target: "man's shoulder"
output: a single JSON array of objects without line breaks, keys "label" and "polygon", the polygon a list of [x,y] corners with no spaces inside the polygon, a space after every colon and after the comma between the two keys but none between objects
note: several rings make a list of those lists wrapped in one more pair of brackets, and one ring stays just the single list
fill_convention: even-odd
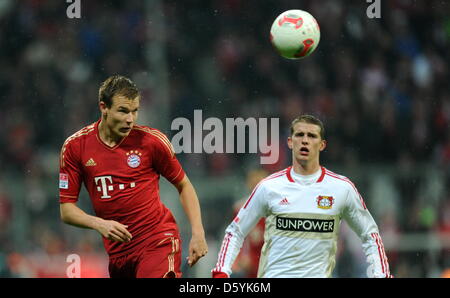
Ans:
[{"label": "man's shoulder", "polygon": [[159,130],[148,126],[138,125],[134,125],[132,129],[134,132],[135,133],[145,138],[148,138],[154,140],[158,140],[162,138],[168,139],[166,135],[162,132]]},{"label": "man's shoulder", "polygon": [[324,167],[323,168],[323,169],[325,173],[325,175],[335,178],[340,179],[349,179],[349,178],[345,176],[332,171]]},{"label": "man's shoulder", "polygon": [[324,167],[325,175],[324,177],[328,183],[333,183],[339,185],[343,187],[348,187],[353,188],[355,187],[352,181],[347,177],[343,175],[338,174],[325,168]]},{"label": "man's shoulder", "polygon": [[79,155],[81,151],[82,144],[86,138],[94,136],[95,127],[95,123],[93,123],[87,126],[86,126],[69,136],[64,142],[61,149],[60,158],[61,162],[61,166],[64,167],[65,161],[70,155],[72,159],[76,159]]},{"label": "man's shoulder", "polygon": [[64,143],[63,147],[67,146],[70,143],[72,143],[81,141],[86,138],[93,135],[95,130],[95,124],[97,123],[93,123],[89,125],[84,127],[71,135],[68,137],[66,139]]},{"label": "man's shoulder", "polygon": [[274,173],[268,176],[260,181],[259,184],[264,186],[267,187],[273,185],[280,185],[280,182],[287,182],[289,181],[287,176],[290,168],[287,168],[280,171]]},{"label": "man's shoulder", "polygon": [[161,145],[160,147],[167,149],[170,153],[172,155],[174,154],[174,150],[172,145],[166,134],[165,134],[159,130],[148,126],[138,125],[134,125],[133,127],[133,131],[136,135],[138,137],[144,139],[144,142],[149,142],[146,144],[155,145]]}]

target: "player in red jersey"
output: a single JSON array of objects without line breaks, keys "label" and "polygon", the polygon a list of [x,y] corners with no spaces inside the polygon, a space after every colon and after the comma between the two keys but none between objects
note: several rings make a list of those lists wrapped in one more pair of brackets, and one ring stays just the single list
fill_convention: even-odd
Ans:
[{"label": "player in red jersey", "polygon": [[[192,266],[207,253],[208,249],[205,238],[199,202],[195,190],[174,154],[173,147],[165,135],[156,129],[136,125],[140,100],[140,94],[135,84],[130,80],[122,76],[113,76],[104,81],[99,90],[99,106],[101,113],[101,119],[77,132],[68,138],[62,147],[60,159],[60,176],[59,181],[61,218],[65,223],[83,228],[94,229],[102,235],[105,248],[109,256],[109,271],[111,277],[181,277],[181,240],[176,222],[171,212],[161,201],[159,195],[159,180],[161,175],[176,187],[180,195],[180,201],[191,225],[192,235],[189,247],[188,265]],[[88,191],[96,216],[88,215],[76,205],[82,182]]]}]

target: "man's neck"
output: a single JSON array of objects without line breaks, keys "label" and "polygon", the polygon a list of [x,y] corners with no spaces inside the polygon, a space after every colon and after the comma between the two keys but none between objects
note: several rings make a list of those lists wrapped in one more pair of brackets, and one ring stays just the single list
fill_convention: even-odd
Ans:
[{"label": "man's neck", "polygon": [[318,161],[313,163],[314,162],[300,162],[300,163],[294,160],[293,165],[294,166],[292,166],[295,173],[302,175],[311,175],[315,173],[320,169],[320,165]]},{"label": "man's neck", "polygon": [[102,141],[107,145],[111,147],[113,147],[117,145],[120,141],[120,138],[116,138],[118,137],[116,135],[115,137],[105,124],[103,118],[98,125],[99,136]]}]

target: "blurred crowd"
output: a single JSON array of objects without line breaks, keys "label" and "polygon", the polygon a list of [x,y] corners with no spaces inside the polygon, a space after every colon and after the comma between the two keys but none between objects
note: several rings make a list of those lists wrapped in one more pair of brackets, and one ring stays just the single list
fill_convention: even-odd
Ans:
[{"label": "blurred crowd", "polygon": [[[134,79],[142,91],[145,109],[157,114],[159,102],[153,97],[158,86],[152,83],[154,70],[149,62],[149,44],[155,41],[164,43],[169,87],[168,120],[180,117],[192,119],[195,108],[203,110],[203,117],[234,118],[264,117],[280,119],[280,159],[275,165],[258,165],[254,154],[180,154],[179,158],[187,173],[200,178],[237,175],[245,179],[252,168],[260,168],[270,173],[284,168],[291,163],[290,154],[284,141],[288,136],[290,121],[301,113],[315,114],[325,123],[328,146],[322,156],[323,165],[354,180],[377,221],[386,246],[393,274],[399,277],[442,277],[450,266],[450,89],[450,3],[436,0],[424,1],[400,0],[382,1],[380,19],[371,19],[366,16],[367,1],[326,0],[322,1],[254,0],[160,1],[161,11],[150,13],[146,1],[81,1],[81,19],[69,19],[66,14],[67,3],[63,1],[26,0],[20,1],[6,0],[0,2],[0,203],[0,276],[64,276],[66,271],[44,271],[38,263],[73,252],[96,258],[85,257],[103,268],[105,255],[98,234],[65,226],[60,222],[57,184],[59,151],[64,140],[74,132],[98,119],[97,98],[99,84],[109,75],[122,74]],[[295,8],[307,10],[319,21],[322,37],[316,52],[305,60],[291,61],[279,57],[269,43],[269,31],[273,21],[281,12]],[[212,198],[202,206],[209,240],[220,242],[226,225],[232,217],[233,205],[248,194],[243,192],[241,197]],[[352,250],[352,234],[344,230],[335,276],[361,276],[360,255]],[[415,243],[428,235],[437,235],[438,244],[433,249],[413,248]],[[416,235],[408,249],[398,241],[402,235]],[[158,15],[164,23],[164,36],[149,15]],[[157,128],[171,136],[170,121]],[[229,211],[229,216],[218,217],[218,208]],[[81,207],[90,208],[88,200],[83,200]],[[107,274],[93,269],[92,276]]]}]

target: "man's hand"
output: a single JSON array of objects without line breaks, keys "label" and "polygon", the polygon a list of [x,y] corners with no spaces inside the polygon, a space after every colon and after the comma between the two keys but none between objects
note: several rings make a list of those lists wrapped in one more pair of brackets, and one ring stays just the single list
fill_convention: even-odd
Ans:
[{"label": "man's hand", "polygon": [[179,183],[174,184],[178,191],[180,195],[180,199],[181,203],[191,225],[192,237],[189,246],[189,256],[187,257],[188,265],[192,267],[202,257],[206,255],[208,251],[208,247],[205,239],[205,235],[202,223],[201,216],[200,206],[199,201],[193,186],[186,175]]},{"label": "man's hand", "polygon": [[96,230],[104,237],[108,239],[113,241],[128,242],[131,240],[132,236],[127,229],[129,227],[118,222],[111,220],[104,220],[104,219],[86,214],[83,210],[76,206],[76,203],[60,203],[60,212],[62,221],[68,224],[83,228],[87,228]]},{"label": "man's hand", "polygon": [[366,260],[369,264],[369,265],[366,272],[367,272],[367,276],[370,278],[393,278],[393,274],[392,276],[389,272],[386,272],[386,270],[383,270],[382,266],[376,255],[369,255]]},{"label": "man's hand", "polygon": [[101,235],[107,239],[114,241],[124,242],[128,242],[131,241],[132,236],[127,229],[129,227],[118,222],[111,220],[100,220],[97,225],[96,229]]},{"label": "man's hand", "polygon": [[207,254],[208,250],[208,248],[204,235],[193,235],[190,242],[189,249],[189,256],[187,257],[188,263],[190,267],[194,266],[199,259]]}]

